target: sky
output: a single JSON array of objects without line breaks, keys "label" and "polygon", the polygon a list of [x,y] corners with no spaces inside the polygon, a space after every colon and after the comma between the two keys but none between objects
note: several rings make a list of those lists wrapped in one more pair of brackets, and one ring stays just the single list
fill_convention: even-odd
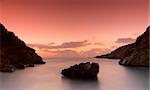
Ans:
[{"label": "sky", "polygon": [[149,0],[0,0],[0,21],[9,31],[13,31],[20,39],[26,42],[28,46],[32,47],[37,50],[35,51],[43,57],[47,58],[56,57],[91,57],[97,55],[104,54],[110,52],[120,46],[135,42],[135,39],[145,31],[146,27],[148,27],[150,18],[149,17]]}]

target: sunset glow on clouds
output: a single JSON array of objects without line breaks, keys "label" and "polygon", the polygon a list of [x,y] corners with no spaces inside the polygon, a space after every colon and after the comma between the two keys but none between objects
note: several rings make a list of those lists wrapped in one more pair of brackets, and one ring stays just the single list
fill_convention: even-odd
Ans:
[{"label": "sunset glow on clouds", "polygon": [[24,41],[31,47],[35,48],[39,54],[45,57],[59,57],[74,56],[72,57],[79,56],[93,56],[105,53],[117,48],[119,46],[131,43],[135,41],[136,37],[143,33],[148,25],[148,17],[149,19],[148,12],[149,9],[148,4],[148,0],[0,0],[0,17],[1,23],[5,25],[7,29],[14,32],[18,37]]},{"label": "sunset glow on clouds", "polygon": [[131,43],[135,42],[135,39],[131,38],[119,38],[114,42],[119,43]]},{"label": "sunset glow on clouds", "polygon": [[47,58],[50,57],[88,57],[92,56],[94,57],[95,55],[107,53],[107,52],[111,50],[103,47],[106,47],[102,44],[96,42],[94,43],[87,40],[83,40],[85,41],[68,42],[65,42],[59,45],[53,44],[55,43],[51,44],[29,44],[27,45],[36,49],[38,53]]}]

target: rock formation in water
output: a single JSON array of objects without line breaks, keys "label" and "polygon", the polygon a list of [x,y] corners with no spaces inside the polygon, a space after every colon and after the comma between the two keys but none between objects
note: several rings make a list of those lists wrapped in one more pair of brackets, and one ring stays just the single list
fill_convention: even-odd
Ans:
[{"label": "rock formation in water", "polygon": [[73,66],[72,66],[69,68],[62,70],[61,74],[67,77],[72,78],[87,79],[92,79],[96,78],[98,73],[99,73],[99,67],[98,63],[92,63],[88,62],[86,63],[80,63],[78,66],[77,64]]},{"label": "rock formation in water", "polygon": [[21,69],[25,68],[26,64],[28,66],[34,66],[34,64],[42,64],[46,63],[42,61],[42,58],[35,53],[35,50],[29,47],[12,32],[8,31],[7,30],[1,23],[0,25],[0,46],[1,44],[0,49],[0,71],[14,71],[14,67],[17,68],[23,68]]},{"label": "rock formation in water", "polygon": [[98,58],[103,58],[118,59],[122,59],[119,62],[119,64],[123,65],[132,66],[138,66],[145,67],[149,67],[149,42],[150,38],[149,35],[150,29],[150,25],[143,34],[136,39],[136,42],[128,45],[123,46],[115,50],[109,54],[98,56],[95,57]]}]

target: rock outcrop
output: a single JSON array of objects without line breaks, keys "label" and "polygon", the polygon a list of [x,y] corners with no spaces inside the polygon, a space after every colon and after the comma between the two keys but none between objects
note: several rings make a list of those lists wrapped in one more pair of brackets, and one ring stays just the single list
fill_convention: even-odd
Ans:
[{"label": "rock outcrop", "polygon": [[73,66],[72,66],[69,68],[62,70],[61,74],[67,77],[72,78],[87,79],[92,79],[96,78],[98,73],[99,73],[99,67],[98,63],[92,63],[88,62],[86,63],[80,63],[78,66],[77,64]]},{"label": "rock outcrop", "polygon": [[130,45],[127,45],[120,47],[117,49],[108,54],[103,55],[99,56],[96,56],[96,58],[106,58],[115,59],[119,59],[124,58],[130,49],[131,48],[133,47],[133,44],[128,44]]},{"label": "rock outcrop", "polygon": [[149,35],[150,31],[150,27],[148,27],[144,33],[136,39],[136,42],[128,45],[123,46],[115,50],[109,54],[98,56],[95,57],[98,58],[103,58],[118,59],[122,59],[119,62],[119,64],[123,65],[132,66],[138,66],[145,67],[149,67],[149,42],[150,38]]},{"label": "rock outcrop", "polygon": [[9,71],[14,70],[14,66],[16,68],[24,68],[25,65],[33,66],[33,64],[42,64],[46,63],[42,61],[42,58],[35,53],[35,50],[29,47],[12,32],[8,31],[7,30],[1,23],[0,25],[0,46],[1,44],[0,49],[0,71],[7,71],[7,70]]}]

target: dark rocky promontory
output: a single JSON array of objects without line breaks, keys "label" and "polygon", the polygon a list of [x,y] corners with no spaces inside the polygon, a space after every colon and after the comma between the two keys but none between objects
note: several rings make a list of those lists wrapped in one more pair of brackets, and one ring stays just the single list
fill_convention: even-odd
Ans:
[{"label": "dark rocky promontory", "polygon": [[119,62],[119,64],[123,65],[132,66],[148,67],[149,67],[149,44],[150,36],[149,38],[150,29],[150,25],[143,34],[136,39],[136,42],[128,45],[123,46],[113,51],[109,54],[98,56],[95,57],[98,58],[103,58],[118,59],[122,59]]},{"label": "dark rocky promontory", "polygon": [[23,69],[27,66],[31,67],[35,65],[33,64],[43,64],[46,62],[43,62],[41,57],[35,53],[35,50],[29,47],[21,40],[12,32],[8,31],[7,30],[1,23],[0,26],[0,46],[1,44],[0,49],[0,71],[4,71],[7,72],[16,70],[13,68],[18,68]]},{"label": "dark rocky promontory", "polygon": [[97,63],[92,63],[89,62],[85,63],[81,63],[77,65],[77,64],[66,69],[62,70],[61,74],[65,76],[66,77],[70,78],[85,79],[92,79],[96,78],[98,73],[99,73],[99,64]]}]

